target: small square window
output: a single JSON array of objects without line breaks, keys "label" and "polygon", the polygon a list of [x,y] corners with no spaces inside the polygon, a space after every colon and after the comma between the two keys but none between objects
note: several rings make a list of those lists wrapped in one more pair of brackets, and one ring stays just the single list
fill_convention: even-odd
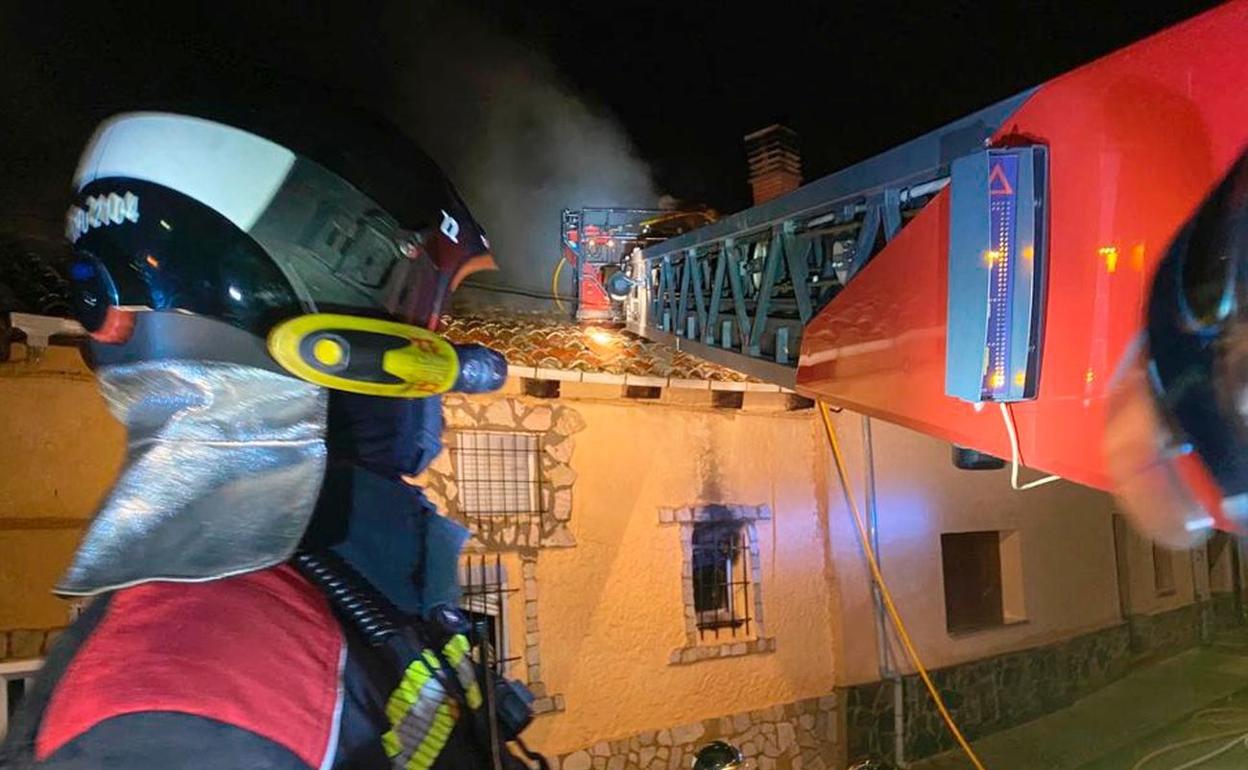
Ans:
[{"label": "small square window", "polygon": [[489,518],[530,516],[541,514],[540,441],[536,434],[515,432],[461,431],[456,436],[453,452],[455,457],[456,476],[460,489],[460,506],[462,514],[471,521]]},{"label": "small square window", "polygon": [[1017,531],[980,531],[941,534],[941,544],[947,630],[951,633],[960,633],[1025,621],[1020,539]]},{"label": "small square window", "polygon": [[749,635],[751,621],[750,610],[750,577],[743,523],[713,521],[694,523],[691,548],[693,593],[697,627],[701,640],[710,637]]}]

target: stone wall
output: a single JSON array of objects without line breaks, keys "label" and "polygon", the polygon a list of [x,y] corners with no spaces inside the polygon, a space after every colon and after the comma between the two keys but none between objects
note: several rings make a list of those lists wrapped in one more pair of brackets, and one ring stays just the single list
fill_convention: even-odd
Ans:
[{"label": "stone wall", "polygon": [[[574,546],[575,542],[567,526],[572,514],[573,486],[577,476],[569,464],[576,444],[573,435],[585,428],[585,421],[577,411],[564,405],[533,404],[517,398],[464,397],[460,394],[444,397],[446,431],[443,438],[445,449],[418,480],[427,496],[439,509],[467,526],[474,534],[469,549],[512,550]],[[540,514],[529,517],[465,516],[461,509],[459,488],[455,477],[454,456],[457,440],[455,434],[457,430],[490,430],[525,432],[538,437],[540,458]]]},{"label": "stone wall", "polygon": [[666,729],[650,731],[612,741],[602,741],[581,750],[551,758],[552,770],[673,770],[690,767],[696,750],[712,740],[728,741],[757,761],[759,770],[831,770],[839,766],[836,750],[838,743],[838,708],[836,696],[808,699],[764,709],[718,717]]},{"label": "stone wall", "polygon": [[1242,608],[1238,606],[1234,592],[1213,592],[1210,599],[1213,621],[1216,629],[1225,629],[1244,625],[1244,618],[1242,614]]},{"label": "stone wall", "polygon": [[[1199,644],[1200,608],[1195,604],[1152,615],[1134,615],[1125,623],[1057,643],[965,663],[931,672],[932,678],[960,728],[970,740],[1026,722],[1066,706],[1123,676],[1136,663],[1175,653]],[[894,757],[893,682],[873,682],[846,689],[847,752],[851,758],[869,756]],[[903,679],[906,760],[915,760],[956,747],[955,743],[919,677],[911,675]],[[1233,597],[1215,597],[1215,617],[1234,613]]]},{"label": "stone wall", "polygon": [[1201,609],[1198,604],[1190,604],[1168,611],[1149,615],[1139,614],[1128,617],[1127,621],[1130,631],[1132,653],[1141,656],[1162,656],[1186,649],[1200,643]]},{"label": "stone wall", "polygon": [[[1123,624],[1051,645],[1018,651],[930,672],[956,723],[971,740],[1030,720],[1059,709],[1123,676],[1131,661],[1129,629]],[[850,758],[873,756],[892,758],[894,753],[893,682],[878,682],[847,688],[846,697],[847,748]],[[919,677],[911,675],[902,679],[905,716],[905,751],[907,761],[917,759],[956,747],[955,743]]]}]

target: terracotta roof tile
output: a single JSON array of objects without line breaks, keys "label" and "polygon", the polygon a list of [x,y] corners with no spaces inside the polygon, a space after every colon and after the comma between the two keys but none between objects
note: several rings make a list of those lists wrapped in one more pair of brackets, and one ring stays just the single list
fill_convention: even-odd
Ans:
[{"label": "terracotta roof tile", "polygon": [[487,316],[465,316],[443,318],[440,332],[453,342],[483,344],[501,352],[511,365],[591,372],[716,381],[746,382],[755,380],[742,373],[647,340],[622,329],[600,326],[585,326],[538,316],[500,315]]}]

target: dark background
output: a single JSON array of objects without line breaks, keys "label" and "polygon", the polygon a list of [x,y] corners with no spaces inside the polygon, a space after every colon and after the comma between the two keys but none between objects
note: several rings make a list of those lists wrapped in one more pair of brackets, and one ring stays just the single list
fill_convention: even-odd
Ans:
[{"label": "dark background", "polygon": [[243,94],[274,70],[353,92],[356,99],[392,116],[446,166],[498,246],[508,286],[548,287],[549,266],[557,257],[558,208],[588,205],[656,205],[661,194],[731,212],[749,205],[741,136],[770,122],[783,121],[799,133],[806,178],[814,179],[1038,83],[1208,8],[1210,2],[1174,2],[1154,7],[1100,1],[1052,3],[914,2],[514,2],[272,3],[256,1],[175,8],[182,4],[9,2],[0,5],[0,231],[56,239],[69,194],[68,183],[77,156],[95,123],[108,114],[156,98],[221,87]]},{"label": "dark background", "polygon": [[653,168],[660,188],[731,211],[749,204],[740,137],[771,122],[784,122],[799,133],[807,180],[818,178],[1048,79],[1214,6],[1210,1],[1127,4],[1111,2],[951,2],[760,2],[731,4],[673,3],[661,11],[659,4],[594,4],[593,14],[549,11],[534,15],[517,4],[501,16],[509,33],[541,46],[570,80],[614,111]]}]

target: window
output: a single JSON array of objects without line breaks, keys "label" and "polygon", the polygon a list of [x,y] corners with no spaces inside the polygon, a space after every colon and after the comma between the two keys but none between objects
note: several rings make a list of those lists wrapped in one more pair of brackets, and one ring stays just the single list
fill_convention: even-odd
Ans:
[{"label": "window", "polygon": [[470,637],[474,658],[488,662],[500,676],[505,675],[507,666],[519,658],[508,656],[508,642],[506,630],[506,598],[516,590],[506,588],[506,575],[499,556],[469,555],[461,566],[461,585],[462,589],[460,605],[466,614],[471,625]]},{"label": "window", "polygon": [[711,521],[694,523],[692,535],[692,577],[696,625],[700,640],[710,637],[750,635],[750,581],[748,565],[748,549],[745,541],[742,523],[733,521]]},{"label": "window", "polygon": [[1154,579],[1156,594],[1161,595],[1166,595],[1174,593],[1176,589],[1173,565],[1173,552],[1154,544],[1153,550]]},{"label": "window", "polygon": [[1020,538],[1016,531],[980,531],[941,534],[941,544],[947,629],[951,634],[1001,626],[1025,620]]},{"label": "window", "polygon": [[744,391],[712,390],[712,404],[714,408],[733,409],[739,409],[743,408],[744,402]]},{"label": "window", "polygon": [[528,517],[541,513],[540,442],[536,434],[516,432],[462,431],[457,434],[453,452],[455,456],[457,480],[459,484],[461,513],[470,521],[488,518]]},{"label": "window", "polygon": [[527,378],[522,378],[522,390],[525,396],[540,398],[558,398],[560,395],[560,381],[554,380]]},{"label": "window", "polygon": [[662,388],[656,386],[626,385],[624,391],[624,397],[630,399],[659,399],[662,394]]}]

